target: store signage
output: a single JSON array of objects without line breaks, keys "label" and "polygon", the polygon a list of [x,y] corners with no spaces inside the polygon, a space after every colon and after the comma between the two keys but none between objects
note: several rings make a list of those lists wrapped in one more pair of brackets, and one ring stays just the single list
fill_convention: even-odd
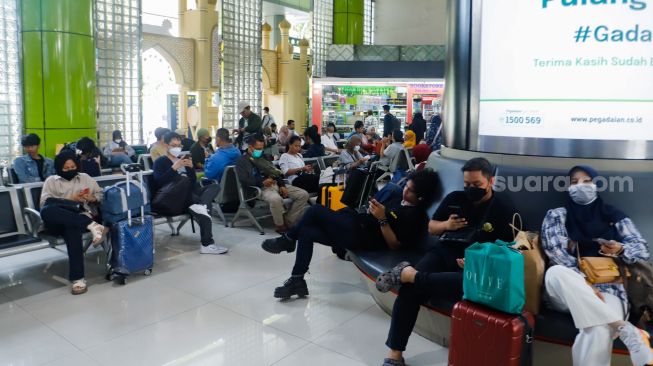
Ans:
[{"label": "store signage", "polygon": [[392,94],[396,92],[396,87],[368,86],[339,86],[335,88],[339,94],[358,95],[388,95]]},{"label": "store signage", "polygon": [[409,86],[413,94],[436,94],[441,92],[444,87],[444,83],[410,83]]}]

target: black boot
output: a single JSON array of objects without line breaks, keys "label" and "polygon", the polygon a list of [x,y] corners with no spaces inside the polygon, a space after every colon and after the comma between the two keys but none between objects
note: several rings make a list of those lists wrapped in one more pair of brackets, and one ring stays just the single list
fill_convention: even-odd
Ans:
[{"label": "black boot", "polygon": [[262,248],[266,251],[273,254],[278,254],[284,251],[290,253],[295,251],[295,241],[290,239],[285,235],[280,236],[274,239],[266,239],[262,244]]},{"label": "black boot", "polygon": [[284,282],[283,286],[275,288],[274,297],[282,299],[288,299],[295,295],[301,298],[305,297],[309,294],[306,282],[303,278],[299,277],[292,277]]}]

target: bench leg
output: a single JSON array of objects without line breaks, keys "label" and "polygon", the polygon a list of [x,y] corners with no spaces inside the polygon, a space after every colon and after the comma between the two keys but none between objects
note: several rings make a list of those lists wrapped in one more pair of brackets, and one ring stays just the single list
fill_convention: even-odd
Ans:
[{"label": "bench leg", "polygon": [[176,230],[177,235],[179,235],[180,231],[185,224],[190,220],[188,219],[184,219],[186,220],[182,220],[179,224]]},{"label": "bench leg", "polygon": [[214,204],[213,208],[214,210],[214,212],[216,212],[218,216],[223,223],[225,227],[228,227],[228,223],[222,210],[219,204]]},{"label": "bench leg", "polygon": [[169,218],[167,222],[167,223],[171,231],[171,236],[178,236],[179,234],[179,233],[173,225],[172,221]]}]

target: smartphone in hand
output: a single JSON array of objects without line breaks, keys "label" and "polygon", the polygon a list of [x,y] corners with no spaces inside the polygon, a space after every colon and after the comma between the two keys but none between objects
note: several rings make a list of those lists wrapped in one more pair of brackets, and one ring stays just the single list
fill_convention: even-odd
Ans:
[{"label": "smartphone in hand", "polygon": [[591,239],[599,244],[599,245],[604,246],[608,246],[608,247],[612,246],[611,242],[612,241],[601,238],[593,238],[595,239]]},{"label": "smartphone in hand", "polygon": [[451,205],[447,207],[449,208],[450,215],[453,214],[459,219],[464,218],[463,212],[461,207],[456,205]]}]

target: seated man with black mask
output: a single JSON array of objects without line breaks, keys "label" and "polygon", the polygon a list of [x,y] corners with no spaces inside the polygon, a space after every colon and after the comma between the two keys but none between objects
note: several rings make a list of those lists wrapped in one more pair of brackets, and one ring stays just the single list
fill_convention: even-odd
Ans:
[{"label": "seated man with black mask", "polygon": [[390,329],[386,344],[390,349],[389,355],[384,361],[383,366],[401,366],[405,365],[402,355],[414,327],[421,304],[433,297],[444,298],[454,303],[462,298],[462,271],[465,249],[475,242],[493,242],[498,239],[509,241],[513,240],[510,224],[515,210],[512,203],[495,193],[492,188],[494,181],[494,168],[485,158],[475,158],[468,161],[462,168],[464,183],[464,191],[455,191],[445,197],[434,214],[429,224],[429,233],[436,237],[431,250],[414,266],[407,262],[402,262],[392,269],[380,275],[377,279],[377,289],[383,293],[399,286],[399,294],[394,304]]}]

